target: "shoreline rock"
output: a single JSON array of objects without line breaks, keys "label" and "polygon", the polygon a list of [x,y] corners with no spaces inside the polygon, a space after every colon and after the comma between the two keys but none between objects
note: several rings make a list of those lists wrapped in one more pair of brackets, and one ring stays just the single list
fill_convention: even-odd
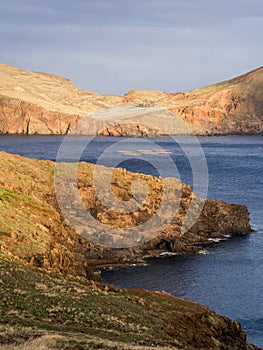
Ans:
[{"label": "shoreline rock", "polygon": [[[78,169],[78,191],[83,202],[98,222],[113,228],[113,233],[97,232],[87,222],[86,216],[82,214],[71,195],[71,184],[65,185],[63,199],[72,216],[78,218],[77,233],[70,227],[60,211],[56,197],[54,186],[54,178],[55,162],[27,158],[0,152],[0,218],[1,226],[0,247],[2,251],[8,252],[33,265],[47,269],[53,269],[70,274],[91,277],[94,271],[106,266],[139,263],[146,257],[166,251],[181,254],[192,254],[200,252],[200,245],[209,243],[211,238],[244,234],[252,232],[248,211],[245,206],[237,204],[230,204],[213,200],[203,200],[194,195],[190,187],[172,179],[170,186],[172,191],[180,196],[179,210],[173,209],[175,205],[173,201],[175,197],[171,197],[166,204],[169,212],[161,213],[163,219],[168,220],[161,232],[156,234],[156,227],[148,228],[151,235],[147,240],[128,248],[115,248],[91,242],[88,238],[98,234],[102,235],[100,242],[115,239],[115,231],[119,235],[125,235],[126,228],[136,227],[156,214],[158,219],[158,208],[162,202],[163,186],[162,179],[142,174],[135,174],[122,169],[114,169],[111,181],[112,192],[123,202],[131,197],[131,186],[134,181],[141,180],[148,184],[148,197],[142,207],[134,212],[120,214],[114,206],[108,209],[103,205],[97,196],[93,184],[93,172],[96,165],[85,163],[80,163]],[[204,206],[201,214],[194,225],[185,233],[180,232],[184,219],[190,207],[194,214],[200,205]],[[102,168],[105,174],[113,169]],[[137,237],[126,237],[131,239],[132,244]],[[103,199],[107,199],[108,195],[106,191]],[[195,205],[189,206],[193,200]]]},{"label": "shoreline rock", "polygon": [[[108,347],[110,338],[112,347],[125,350],[132,344],[138,349],[149,348],[183,348],[189,350],[196,348],[207,348],[211,349],[228,348],[235,350],[255,350],[259,348],[246,342],[246,336],[239,323],[218,315],[204,306],[185,300],[179,299],[167,293],[161,292],[152,293],[142,289],[134,290],[122,289],[94,281],[98,269],[114,263],[121,266],[136,261],[140,264],[146,255],[169,250],[173,252],[194,253],[198,244],[208,242],[211,237],[220,237],[224,234],[244,234],[251,230],[247,208],[240,205],[208,200],[205,204],[203,213],[192,229],[182,235],[180,228],[186,211],[192,198],[201,201],[193,195],[190,187],[177,182],[178,186],[182,188],[182,198],[179,213],[161,234],[141,246],[122,249],[106,248],[88,241],[73,230],[64,219],[59,209],[54,190],[54,163],[46,160],[37,160],[0,152],[0,279],[2,295],[0,299],[2,304],[3,316],[0,323],[0,344],[18,343],[31,348],[46,344],[42,336],[52,334],[54,347],[55,338],[59,337],[56,346],[61,349],[61,343],[79,346],[79,338],[87,348],[92,348],[93,344]],[[154,214],[159,202],[162,185],[160,178],[131,173],[117,168],[111,182],[116,195],[123,199],[129,195],[131,182],[139,178],[148,181],[151,190],[146,207]],[[96,197],[92,184],[92,171],[95,165],[80,163],[78,171],[78,186],[82,200],[91,210],[95,208],[93,215],[99,218],[105,223],[111,219],[113,224],[119,223],[117,214],[108,213]],[[145,209],[134,217],[135,221],[149,218]],[[127,224],[128,217],[125,213],[123,225]]]}]

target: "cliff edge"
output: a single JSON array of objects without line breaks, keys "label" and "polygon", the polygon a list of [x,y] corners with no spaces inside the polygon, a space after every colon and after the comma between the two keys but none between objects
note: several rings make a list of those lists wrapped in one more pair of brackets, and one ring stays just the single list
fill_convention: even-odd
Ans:
[{"label": "cliff edge", "polygon": [[[245,206],[237,204],[228,204],[220,201],[199,199],[192,191],[190,187],[174,179],[166,179],[165,186],[167,194],[164,210],[159,210],[163,203],[164,191],[164,182],[162,178],[128,172],[124,169],[114,169],[111,175],[110,185],[112,193],[103,190],[103,199],[113,204],[107,208],[99,196],[93,178],[95,165],[81,162],[78,167],[77,190],[85,209],[81,208],[77,199],[72,194],[71,190],[75,185],[67,181],[59,190],[55,191],[54,182],[55,163],[47,160],[38,160],[0,152],[0,245],[1,251],[7,252],[35,266],[81,276],[91,276],[94,269],[110,265],[122,265],[140,262],[145,257],[169,251],[180,254],[197,253],[201,251],[200,245],[209,244],[212,238],[251,233],[249,214]],[[112,201],[112,196],[125,203],[134,196],[131,191],[133,182],[137,184],[140,180],[147,188],[147,195],[140,206],[133,211],[121,212]],[[149,236],[144,237],[140,234],[143,223],[151,222],[153,216],[159,223],[164,222],[163,230],[156,231],[156,220],[148,228]],[[181,230],[189,210],[197,219],[193,226],[185,232]],[[107,175],[111,168],[101,167],[102,171],[100,178]],[[68,223],[71,217],[78,219],[73,229]],[[60,208],[67,208],[68,217],[64,218]],[[134,233],[127,234],[128,228],[135,228]],[[86,208],[91,215],[89,221],[86,217]],[[95,221],[95,226],[90,224],[92,217]],[[103,231],[103,225],[111,229]],[[120,249],[116,248],[121,241]]]},{"label": "cliff edge", "polygon": [[145,137],[166,134],[179,134],[192,133],[198,135],[247,134],[258,134],[263,132],[263,67],[257,69],[239,77],[188,92],[182,93],[168,93],[160,91],[142,90],[133,90],[122,96],[114,96],[102,95],[78,89],[70,80],[55,75],[26,71],[4,64],[0,64],[0,133],[39,134],[73,134],[127,136],[140,136]]},{"label": "cliff edge", "polygon": [[[176,180],[175,193],[180,190],[181,198],[179,208],[172,221],[165,230],[148,242],[133,248],[121,249],[114,249],[93,243],[84,237],[87,233],[92,237],[88,221],[79,228],[86,231],[79,234],[72,229],[62,215],[56,199],[54,184],[55,163],[47,160],[37,160],[0,152],[0,305],[1,309],[0,332],[0,349],[74,349],[78,350],[95,349],[145,350],[150,349],[215,349],[254,350],[258,348],[246,343],[246,336],[238,322],[219,315],[199,304],[177,298],[165,292],[149,292],[143,289],[127,290],[94,282],[93,270],[108,265],[122,265],[139,262],[146,256],[168,250],[182,254],[198,252],[200,243],[208,243],[209,238],[225,235],[245,234],[250,231],[249,215],[246,207],[208,200],[204,203],[194,195],[189,187]],[[155,214],[162,198],[163,186],[162,179],[128,172],[123,169],[117,169],[112,173],[111,186],[115,196],[125,201],[131,196],[131,183],[139,179],[148,184],[148,196],[143,207],[134,213],[116,213],[114,207],[107,210],[96,194],[93,181],[94,164],[79,163],[78,168],[78,191],[81,198],[96,220],[117,228],[137,224]],[[192,200],[196,200],[194,208],[197,208],[200,203],[204,204],[203,212],[194,227],[182,235],[180,227]],[[73,197],[69,198],[71,183],[64,187],[65,202],[72,215],[81,217],[82,213],[77,211]],[[174,201],[167,203],[173,211]],[[112,237],[103,236],[107,240]]]}]

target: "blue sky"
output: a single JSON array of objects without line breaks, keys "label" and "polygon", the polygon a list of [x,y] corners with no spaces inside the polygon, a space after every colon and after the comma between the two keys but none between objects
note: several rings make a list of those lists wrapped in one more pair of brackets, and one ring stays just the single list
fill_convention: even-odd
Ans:
[{"label": "blue sky", "polygon": [[152,89],[172,92],[189,90],[236,76],[263,65],[263,0],[112,0],[7,0],[0,0],[0,61],[9,64],[32,71],[42,71],[67,77],[80,87],[87,90],[108,94],[123,94],[132,89]]}]

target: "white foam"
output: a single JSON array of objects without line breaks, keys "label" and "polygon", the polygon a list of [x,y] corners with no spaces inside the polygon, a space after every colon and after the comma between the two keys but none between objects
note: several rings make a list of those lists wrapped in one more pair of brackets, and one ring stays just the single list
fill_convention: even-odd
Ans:
[{"label": "white foam", "polygon": [[225,235],[224,237],[222,237],[208,238],[208,239],[210,242],[219,243],[219,242],[227,240],[228,236],[227,239]]},{"label": "white foam", "polygon": [[179,255],[177,253],[167,252],[163,252],[159,254],[159,257],[163,257],[168,256],[169,257],[170,256],[174,256]]}]

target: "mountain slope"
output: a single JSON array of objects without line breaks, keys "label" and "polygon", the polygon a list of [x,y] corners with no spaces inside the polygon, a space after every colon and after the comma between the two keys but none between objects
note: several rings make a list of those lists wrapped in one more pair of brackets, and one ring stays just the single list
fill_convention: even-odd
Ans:
[{"label": "mountain slope", "polygon": [[[246,207],[212,200],[207,200],[199,220],[191,230],[181,235],[180,226],[191,201],[195,201],[195,207],[202,201],[195,196],[189,187],[177,181],[177,186],[182,189],[180,207],[173,220],[163,233],[146,244],[134,248],[124,249],[114,249],[89,242],[70,227],[62,216],[56,200],[54,185],[54,162],[27,158],[0,152],[0,350],[58,349],[62,350],[115,349],[125,350],[176,349],[216,349],[251,350],[257,348],[246,343],[246,336],[237,322],[216,314],[207,308],[196,303],[176,298],[164,292],[149,292],[145,290],[127,290],[94,282],[95,275],[92,270],[107,266],[122,265],[141,262],[143,257],[170,250],[181,254],[199,252],[196,244],[209,242],[209,238],[230,234],[244,234],[250,232],[249,215]],[[94,165],[81,162],[78,166],[78,191],[85,205],[97,220],[116,228],[118,234],[117,225],[136,224],[154,214],[162,196],[162,179],[128,172],[123,169],[115,169],[111,180],[112,190],[117,197],[126,201],[131,194],[131,183],[140,179],[149,185],[148,197],[141,211],[137,211],[134,215],[125,212],[122,216],[112,208],[106,210],[96,195],[93,182]],[[75,198],[69,197],[71,184],[67,183],[65,187],[66,201],[71,213],[75,210],[74,204]],[[84,220],[83,228],[89,232],[89,222]],[[175,203],[171,201],[168,206],[174,211]],[[78,210],[72,214],[82,216]]]},{"label": "mountain slope", "polygon": [[194,125],[194,131],[202,133],[203,129],[210,133],[238,133],[242,134],[253,133],[261,133],[263,129],[263,66],[253,71],[233,79],[192,91],[185,95],[187,99],[192,99],[192,104],[186,104],[183,108],[177,107],[178,114],[186,120]]},{"label": "mountain slope", "polygon": [[60,275],[55,276],[44,271],[31,269],[26,265],[14,259],[4,256],[0,251],[0,350],[90,350],[94,349],[111,350],[138,350],[207,349],[256,350],[257,348],[246,343],[246,335],[242,330],[239,323],[217,314],[205,307],[196,303],[174,297],[166,293],[150,292],[142,289],[138,290],[127,290],[88,281],[78,278],[72,278]]},{"label": "mountain slope", "polygon": [[259,133],[263,132],[263,67],[233,79],[184,93],[167,93],[159,91],[143,90],[133,90],[122,96],[107,96],[81,90],[67,79],[50,74],[29,72],[4,64],[0,64],[0,133],[48,134],[64,134],[71,133],[95,135],[97,134],[123,136],[156,136],[167,133],[176,134],[194,133],[200,135],[237,133],[242,134]]}]

